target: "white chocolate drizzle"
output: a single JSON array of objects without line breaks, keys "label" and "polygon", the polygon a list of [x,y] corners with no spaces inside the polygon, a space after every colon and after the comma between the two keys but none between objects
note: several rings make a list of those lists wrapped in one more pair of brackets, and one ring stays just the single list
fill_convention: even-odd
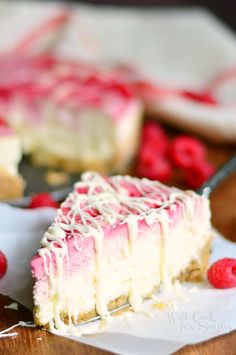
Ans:
[{"label": "white chocolate drizzle", "polygon": [[142,298],[141,296],[135,288],[135,282],[133,274],[133,265],[134,253],[135,243],[138,236],[138,221],[136,217],[137,216],[131,215],[127,218],[129,241],[130,264],[129,268],[130,270],[130,283],[129,298],[129,302],[135,312],[142,310]]},{"label": "white chocolate drizzle", "polygon": [[166,186],[156,181],[151,181],[147,179],[140,179],[123,176],[104,177],[96,173],[89,172],[82,175],[82,181],[77,183],[74,190],[61,206],[53,224],[45,234],[41,242],[42,248],[38,252],[42,258],[46,275],[48,275],[50,288],[54,291],[54,318],[49,322],[50,330],[69,328],[72,332],[74,316],[68,308],[69,326],[62,322],[60,315],[63,280],[67,277],[68,253],[67,240],[73,238],[74,247],[78,252],[82,249],[85,238],[92,237],[94,241],[96,271],[95,280],[95,306],[97,313],[103,318],[107,318],[109,314],[103,292],[104,287],[102,254],[103,248],[104,232],[105,228],[115,227],[121,224],[126,224],[128,229],[130,264],[130,282],[129,301],[135,312],[142,309],[142,298],[136,289],[132,273],[133,265],[133,255],[136,241],[138,237],[139,221],[144,221],[148,225],[155,223],[160,223],[163,249],[161,257],[161,281],[165,289],[170,288],[171,282],[166,266],[165,247],[165,241],[169,233],[169,226],[170,220],[167,209],[174,210],[178,201],[187,213],[193,213],[192,204],[193,192],[184,192],[175,188]]}]

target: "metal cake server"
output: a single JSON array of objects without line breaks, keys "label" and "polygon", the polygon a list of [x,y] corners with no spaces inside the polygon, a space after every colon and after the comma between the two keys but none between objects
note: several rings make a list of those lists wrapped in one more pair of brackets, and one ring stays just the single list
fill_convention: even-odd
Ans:
[{"label": "metal cake server", "polygon": [[236,153],[233,157],[217,170],[213,176],[209,178],[209,180],[204,183],[197,191],[197,193],[206,197],[209,197],[211,193],[219,184],[235,171],[236,171]]}]

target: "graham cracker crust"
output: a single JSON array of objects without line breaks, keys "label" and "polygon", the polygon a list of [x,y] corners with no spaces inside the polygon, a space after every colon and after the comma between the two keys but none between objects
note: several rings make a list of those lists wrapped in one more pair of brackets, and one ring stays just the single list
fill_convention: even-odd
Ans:
[{"label": "graham cracker crust", "polygon": [[[212,237],[210,238],[202,250],[199,260],[193,260],[188,266],[176,279],[182,282],[186,281],[191,282],[202,282],[205,278],[211,251],[211,247]],[[94,307],[94,309],[88,312],[79,315],[76,321],[75,319],[73,324],[78,325],[83,322],[87,321],[99,315],[97,313]],[[116,299],[109,302],[108,306],[108,310],[111,311],[129,302],[127,296],[121,296]],[[49,329],[49,324],[42,324],[37,316],[38,307],[34,307],[34,320],[35,324],[44,328],[45,329]],[[67,325],[69,321],[68,314],[61,313],[60,316],[61,320]],[[121,311],[114,312],[114,315],[116,315],[127,310],[127,309],[132,310],[132,306],[125,308]],[[156,292],[156,286],[152,293],[146,296],[146,298],[150,298],[155,290]]]},{"label": "graham cracker crust", "polygon": [[14,176],[10,174],[5,170],[2,168],[0,168],[0,199],[1,201],[13,199],[21,197],[23,194],[25,183],[22,177],[18,175]]},{"label": "graham cracker crust", "polygon": [[[81,323],[89,320],[99,315],[97,313],[95,309],[95,308],[87,313],[83,313],[79,315],[77,319],[77,320],[73,323],[77,325]],[[111,311],[127,303],[128,302],[128,298],[129,297],[121,296],[116,299],[112,301],[109,302],[108,306],[108,310]],[[41,324],[40,320],[37,316],[37,313],[38,307],[34,307],[33,311],[34,321],[35,324],[44,328],[48,330],[49,328],[49,324]],[[61,320],[66,324],[70,323],[69,322],[68,314],[61,313],[60,316]],[[122,312],[123,311],[118,311],[114,314],[118,314]],[[131,309],[131,307],[128,308]]]},{"label": "graham cracker crust", "polygon": [[179,275],[177,279],[181,282],[185,282],[185,281],[189,282],[193,282],[197,283],[202,282],[205,278],[209,263],[210,253],[211,255],[212,235],[202,250],[200,256],[199,260],[193,260],[183,272]]}]

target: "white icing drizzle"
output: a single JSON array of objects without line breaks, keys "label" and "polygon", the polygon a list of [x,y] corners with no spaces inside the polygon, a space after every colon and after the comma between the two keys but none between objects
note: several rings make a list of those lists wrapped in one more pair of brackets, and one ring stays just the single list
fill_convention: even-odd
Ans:
[{"label": "white icing drizzle", "polygon": [[0,338],[13,337],[19,334],[16,332],[9,333],[10,331],[20,325],[18,324],[20,323],[18,323],[14,325],[9,327],[10,328],[5,329],[1,331],[0,332]]},{"label": "white icing drizzle", "polygon": [[1,331],[0,332],[0,338],[13,337],[19,334],[16,332],[9,333],[10,331],[19,326],[28,327],[30,327],[35,328],[36,326],[31,322],[19,321],[19,322]]},{"label": "white icing drizzle", "polygon": [[96,310],[99,315],[103,318],[108,317],[109,315],[107,304],[106,300],[103,295],[103,282],[106,280],[103,280],[102,275],[103,268],[102,267],[102,249],[103,243],[104,233],[102,229],[98,229],[100,230],[94,230],[92,234],[94,238],[96,254],[95,253],[96,267],[96,272],[97,270],[96,279]]},{"label": "white icing drizzle", "polygon": [[[192,200],[194,193],[184,192],[175,188],[166,186],[156,181],[151,181],[147,179],[138,179],[127,176],[115,176],[108,179],[96,173],[89,172],[82,175],[82,181],[77,183],[74,190],[62,205],[53,224],[45,234],[41,242],[42,248],[38,251],[43,261],[45,272],[49,279],[50,289],[55,291],[55,294],[51,295],[54,299],[54,318],[49,323],[50,329],[69,329],[73,331],[73,322],[74,316],[68,308],[69,325],[64,324],[60,316],[62,288],[62,283],[66,275],[68,260],[67,239],[73,238],[73,245],[77,251],[82,249],[85,238],[92,237],[94,241],[95,251],[95,260],[97,272],[95,289],[96,311],[103,318],[109,315],[105,298],[103,292],[103,276],[102,256],[104,233],[104,228],[121,224],[127,224],[129,240],[130,267],[132,271],[133,255],[136,241],[138,237],[138,222],[144,220],[148,226],[157,222],[161,225],[163,250],[161,257],[161,281],[166,290],[172,285],[166,266],[165,245],[169,232],[169,219],[167,209],[174,210],[177,201],[182,202],[186,213],[193,213]],[[129,301],[135,311],[142,309],[142,298],[135,288],[135,283],[131,270]]]},{"label": "white icing drizzle", "polygon": [[161,272],[161,280],[163,288],[166,292],[172,289],[172,285],[171,280],[168,273],[167,262],[167,258],[166,256],[167,252],[167,248],[166,243],[167,245],[167,239],[169,235],[169,221],[168,214],[166,210],[162,210],[162,218],[160,219],[162,240],[161,260],[160,270]]},{"label": "white icing drizzle", "polygon": [[129,242],[130,262],[130,283],[129,298],[129,302],[135,312],[140,311],[142,308],[142,298],[141,296],[135,288],[135,281],[133,275],[133,264],[135,243],[137,238],[138,238],[138,220],[136,216],[132,215],[130,215],[127,219],[128,228]]}]

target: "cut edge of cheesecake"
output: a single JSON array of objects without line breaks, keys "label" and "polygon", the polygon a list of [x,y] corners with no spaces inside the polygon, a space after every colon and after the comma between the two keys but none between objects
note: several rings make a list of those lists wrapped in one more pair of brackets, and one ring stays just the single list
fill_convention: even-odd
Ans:
[{"label": "cut edge of cheesecake", "polygon": [[6,201],[19,198],[23,196],[23,194],[25,186],[25,182],[21,175],[14,175],[10,174],[7,170],[1,167],[0,168],[0,200],[2,201]]},{"label": "cut edge of cheesecake", "polygon": [[18,165],[22,157],[22,150],[21,143],[19,138],[12,129],[7,122],[7,121],[0,117],[0,148],[1,152],[0,161],[0,200],[3,201],[19,198],[23,195],[25,184],[25,182],[21,175],[19,175],[18,170]]},{"label": "cut edge of cheesecake", "polygon": [[[204,247],[202,251],[202,259],[199,263],[194,259],[188,266],[180,275],[175,281],[197,283],[203,282],[205,278],[206,272],[208,268],[209,259],[211,254],[211,243],[212,239],[211,237]],[[123,296],[121,296],[116,299],[109,302],[107,306],[109,311],[115,311],[117,308],[118,310],[112,314],[117,315],[125,311],[119,309],[122,306],[128,304],[130,298]],[[75,322],[76,325],[89,321],[99,315],[96,311],[96,309],[94,309],[89,312],[79,315]],[[34,319],[35,324],[45,329],[50,330],[50,323],[42,324],[40,320],[37,315],[39,307],[35,306],[33,311]],[[69,324],[69,319],[68,314],[61,312],[60,315],[61,320],[66,324]],[[144,298],[147,299],[152,298],[153,294],[159,290],[155,287],[152,292]],[[125,309],[126,310],[133,311],[132,307],[130,306]]]},{"label": "cut edge of cheesecake", "polygon": [[[39,148],[33,148],[30,156],[33,163],[37,166],[46,166],[52,168],[59,168],[71,173],[75,173],[89,171],[96,171],[100,173],[122,173],[126,171],[132,163],[138,149],[143,112],[143,107],[141,102],[135,98],[131,98],[125,110],[119,118],[119,120],[114,120],[114,118],[101,111],[96,110],[92,110],[88,107],[82,114],[79,111],[74,118],[84,127],[84,130],[72,132],[67,131],[66,127],[59,126],[57,121],[54,126],[48,126],[47,140],[43,139]],[[61,129],[63,129],[63,138],[61,135]],[[65,149],[62,149],[62,141]]]}]

